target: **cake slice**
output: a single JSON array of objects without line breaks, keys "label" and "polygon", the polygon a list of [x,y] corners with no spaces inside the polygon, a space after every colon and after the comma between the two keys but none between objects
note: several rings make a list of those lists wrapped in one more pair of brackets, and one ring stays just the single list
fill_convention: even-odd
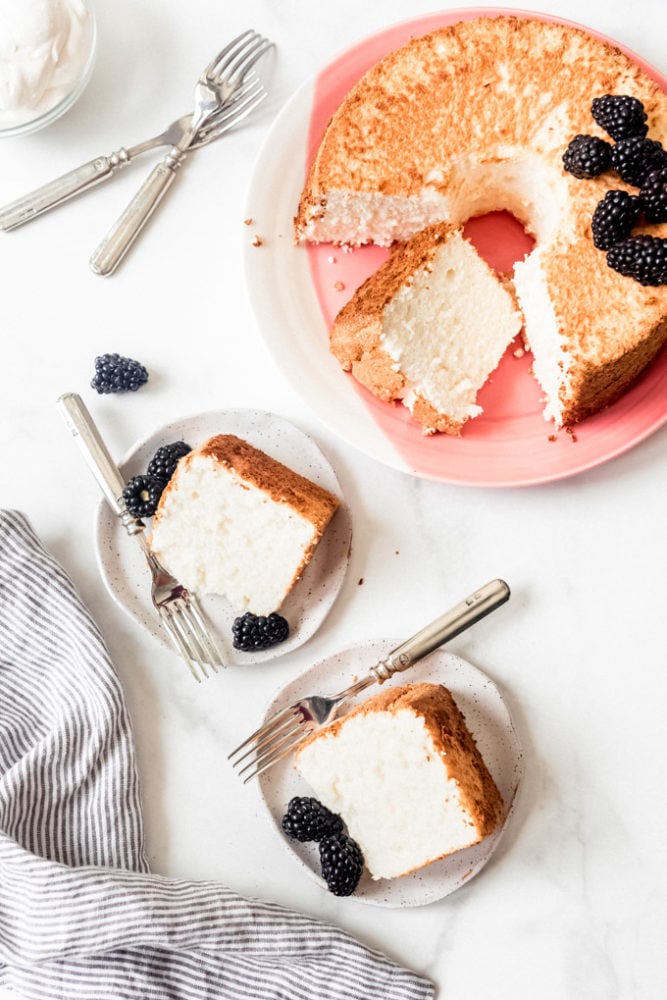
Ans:
[{"label": "cake slice", "polygon": [[340,503],[337,497],[234,435],[219,435],[211,438],[180,460],[175,473],[163,493],[153,523],[151,549],[183,585],[197,593],[224,595],[238,613],[249,611],[261,616],[276,612],[308,564],[327,525]]},{"label": "cake slice", "polygon": [[427,434],[437,431],[458,435],[466,421],[482,412],[476,396],[522,326],[522,317],[507,286],[479,255],[460,230],[443,225],[428,227],[405,243],[396,246],[385,263],[363,283],[336,317],[330,333],[330,348],[343,368],[383,401],[402,400]]},{"label": "cake slice", "polygon": [[296,751],[296,766],[323,804],[342,817],[352,838],[360,845],[368,870],[375,879],[402,876],[482,840],[496,829],[504,812],[502,798],[450,692],[442,685],[421,683],[386,689],[326,728],[314,734]]}]

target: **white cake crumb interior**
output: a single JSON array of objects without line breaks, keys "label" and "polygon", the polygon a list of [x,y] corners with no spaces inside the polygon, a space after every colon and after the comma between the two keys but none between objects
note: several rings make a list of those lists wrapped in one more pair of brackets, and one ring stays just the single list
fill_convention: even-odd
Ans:
[{"label": "white cake crumb interior", "polygon": [[514,284],[524,318],[525,336],[533,354],[533,372],[546,395],[546,403],[543,413],[546,420],[553,419],[557,427],[562,425],[562,406],[559,394],[562,386],[567,386],[571,357],[565,348],[565,342],[560,332],[541,262],[543,254],[538,246],[524,261],[516,263],[514,271]]},{"label": "white cake crumb interior", "polygon": [[172,573],[187,587],[201,594],[218,594],[227,597],[238,613],[249,610],[259,615],[267,615],[278,609],[291,586],[304,557],[315,536],[315,526],[287,504],[276,502],[267,494],[209,456],[196,455],[178,473],[178,489],[169,490],[164,497],[164,508],[154,527],[151,547]]},{"label": "white cake crumb interior", "polygon": [[418,270],[411,281],[403,286],[384,308],[382,345],[404,374],[411,389],[427,400],[436,410],[461,423],[482,411],[476,400],[477,393],[497,366],[505,350],[522,327],[522,319],[511,296],[471,245],[457,231],[444,240],[429,267]]},{"label": "white cake crumb interior", "polygon": [[407,708],[388,713],[370,713],[353,717],[333,736],[323,736],[304,747],[297,757],[299,771],[325,805],[343,817],[350,835],[361,847],[367,867],[374,879],[396,877],[479,841],[480,837],[474,820],[462,804],[457,783],[448,775],[446,757],[440,756],[422,717]]}]

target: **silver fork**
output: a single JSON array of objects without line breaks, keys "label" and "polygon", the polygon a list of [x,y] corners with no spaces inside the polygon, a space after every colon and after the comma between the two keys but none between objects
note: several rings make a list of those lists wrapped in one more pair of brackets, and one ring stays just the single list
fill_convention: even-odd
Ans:
[{"label": "silver fork", "polygon": [[217,672],[218,667],[224,665],[215,641],[195,596],[179,583],[160,563],[151,550],[145,534],[143,521],[134,518],[127,510],[122,495],[125,484],[86,406],[78,394],[66,393],[59,398],[58,405],[66,422],[113,511],[118,515],[127,532],[139,542],[151,572],[151,597],[155,608],[174,646],[185,661],[193,676],[198,682],[204,677],[208,677],[207,667]]},{"label": "silver fork", "polygon": [[[248,30],[224,47],[207,66],[196,83],[194,95],[195,108],[189,129],[170,149],[155,167],[135,197],[92,255],[90,265],[94,273],[108,275],[114,271],[142,230],[173,182],[177,170],[182,164],[199,131],[219,113],[229,107],[255,65],[274,45],[253,30]],[[254,97],[230,114],[227,124],[229,129],[248,115],[267,95],[259,82],[258,90]]]},{"label": "silver fork", "polygon": [[397,672],[405,670],[474,624],[506,602],[510,596],[510,589],[503,580],[497,579],[488,583],[393,650],[383,659],[370,668],[369,674],[336,695],[328,697],[316,695],[303,698],[273,716],[227,757],[246,783],[294,751],[308,735],[334,721],[352,698],[376,683],[382,684]]},{"label": "silver fork", "polygon": [[[191,126],[192,116],[191,112],[171,123],[162,133],[128,148],[122,147],[108,155],[99,156],[55,179],[0,209],[0,229],[7,232],[17,228],[116,175],[121,169],[141,155],[157,147],[177,145]],[[195,139],[189,146],[189,150],[198,149],[216,140],[265,99],[266,94],[259,80],[252,73],[229,102],[199,130]]]}]

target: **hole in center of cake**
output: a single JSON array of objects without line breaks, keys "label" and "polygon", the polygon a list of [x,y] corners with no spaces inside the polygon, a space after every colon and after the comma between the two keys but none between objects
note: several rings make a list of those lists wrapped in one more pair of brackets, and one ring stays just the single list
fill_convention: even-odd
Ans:
[{"label": "hole in center of cake", "polygon": [[473,244],[482,258],[495,270],[501,273],[511,274],[514,264],[532,251],[535,245],[535,240],[525,229],[521,222],[508,211],[497,211],[469,219],[463,229],[464,236]]}]

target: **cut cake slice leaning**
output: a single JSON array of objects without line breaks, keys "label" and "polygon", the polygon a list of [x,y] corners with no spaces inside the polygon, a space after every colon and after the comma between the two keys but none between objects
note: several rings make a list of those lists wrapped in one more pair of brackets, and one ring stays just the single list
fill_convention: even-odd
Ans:
[{"label": "cut cake slice leaning", "polygon": [[476,396],[500,361],[505,350],[522,328],[522,318],[509,287],[482,259],[460,230],[441,225],[429,227],[393,249],[387,261],[363,284],[336,317],[330,335],[331,350],[345,370],[383,401],[402,400],[427,434],[439,431],[458,435],[466,421],[482,412]]}]

